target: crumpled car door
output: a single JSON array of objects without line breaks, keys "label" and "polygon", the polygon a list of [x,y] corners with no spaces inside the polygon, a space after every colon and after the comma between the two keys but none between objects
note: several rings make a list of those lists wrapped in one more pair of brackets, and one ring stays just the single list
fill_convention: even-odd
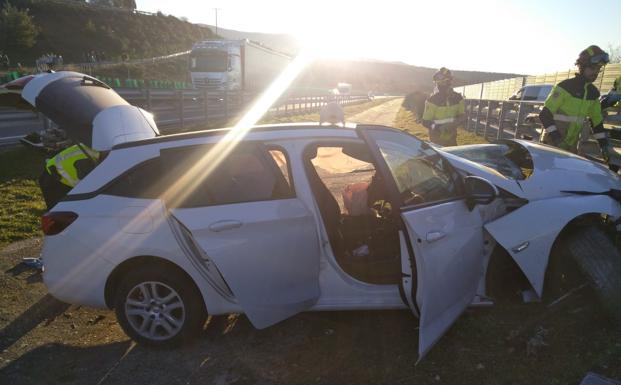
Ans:
[{"label": "crumpled car door", "polygon": [[[366,141],[391,198],[392,209],[399,212],[414,254],[413,258],[406,251],[406,246],[401,248],[402,267],[414,260],[417,280],[415,301],[420,311],[419,351],[420,357],[426,354],[472,301],[476,294],[479,282],[484,272],[486,258],[483,235],[483,217],[477,206],[469,208],[465,201],[465,196],[459,190],[459,176],[434,148],[414,137],[392,129],[369,126],[358,126],[359,135]],[[414,304],[408,297],[408,303],[412,308]],[[406,292],[406,297],[412,294]]]},{"label": "crumpled car door", "polygon": [[[224,170],[220,173],[217,167],[206,182],[193,185],[199,192],[187,198],[185,202],[175,201],[175,197],[186,192],[189,186],[179,186],[180,192],[167,199],[167,206],[171,213],[191,234],[196,244],[202,248],[206,255],[216,266],[249,320],[256,328],[265,328],[311,307],[319,298],[319,245],[314,217],[301,200],[294,195],[285,198],[252,201],[252,188],[259,189],[263,181],[245,179],[243,174],[235,174],[225,167],[231,164],[236,151],[245,156],[256,155],[252,159],[258,163],[248,164],[248,168],[263,166],[268,170],[274,161],[261,147],[252,145],[238,145],[236,149],[220,162]],[[180,174],[184,164],[199,164],[200,172],[209,172],[209,161],[201,166],[201,154],[210,151],[199,147],[188,154],[185,149],[161,150],[162,163],[180,165],[180,171],[172,174]],[[226,204],[209,205],[201,203],[202,196],[201,191],[208,195],[222,196],[230,201]],[[237,188],[223,191],[223,184]],[[268,179],[270,174],[260,174]]]}]

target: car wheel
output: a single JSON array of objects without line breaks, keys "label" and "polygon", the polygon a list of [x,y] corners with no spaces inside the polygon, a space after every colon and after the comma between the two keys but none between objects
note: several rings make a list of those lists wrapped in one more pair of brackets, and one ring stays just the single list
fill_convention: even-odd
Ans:
[{"label": "car wheel", "polygon": [[577,228],[562,239],[559,249],[554,253],[551,263],[546,289],[550,289],[552,295],[558,296],[583,283],[589,283],[594,289],[601,303],[605,309],[613,318],[621,320],[621,254],[615,244],[609,237],[601,226],[591,225]]},{"label": "car wheel", "polygon": [[171,347],[191,342],[202,330],[206,319],[206,312],[202,297],[188,277],[180,271],[160,266],[152,266],[133,271],[128,274],[122,279],[115,296],[115,310],[118,322],[129,337],[141,344],[157,347]]}]

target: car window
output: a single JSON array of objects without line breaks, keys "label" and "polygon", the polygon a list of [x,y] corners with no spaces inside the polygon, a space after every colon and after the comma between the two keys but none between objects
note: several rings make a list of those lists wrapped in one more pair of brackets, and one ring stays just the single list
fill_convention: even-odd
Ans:
[{"label": "car window", "polygon": [[293,185],[290,176],[288,162],[284,151],[277,149],[269,149],[269,153],[279,170],[282,174],[288,186],[290,187]]},{"label": "car window", "polygon": [[551,91],[552,87],[551,85],[545,85],[547,86],[542,86],[539,91],[539,93],[538,100],[543,101],[545,101]]},{"label": "car window", "polygon": [[[282,150],[275,150],[268,152],[260,147],[239,146],[207,174],[208,167],[200,164],[200,160],[213,146],[202,145],[163,150],[159,158],[142,164],[124,175],[106,191],[107,194],[141,198],[164,198],[170,207],[196,207],[278,199],[287,199],[295,196],[288,174],[283,174],[282,170],[287,169],[286,156]],[[282,168],[277,163],[275,156],[281,161]]]},{"label": "car window", "polygon": [[[317,175],[336,200],[339,206],[341,213],[347,213],[351,215],[360,215],[364,214],[367,202],[367,190],[375,173],[375,169],[373,164],[363,159],[356,158],[354,155],[359,155],[359,148],[366,150],[366,145],[360,144],[355,146],[358,153],[348,154],[348,148],[345,148],[341,145],[334,145],[320,146],[316,147],[316,154],[311,160]],[[349,146],[354,149],[354,144]],[[369,155],[363,158],[369,158]]]},{"label": "car window", "polygon": [[421,204],[454,198],[458,195],[457,186],[449,166],[439,154],[425,143],[412,136],[388,130],[369,130],[370,138],[374,140],[394,179],[403,205],[410,205]]},{"label": "car window", "polygon": [[528,101],[538,100],[538,94],[539,96],[540,87],[526,87],[524,93],[523,100]]},{"label": "car window", "polygon": [[160,158],[158,157],[144,162],[134,167],[118,178],[109,186],[104,190],[104,194],[127,197],[150,199],[155,199],[159,197],[165,189],[165,184],[161,177],[160,166]]},{"label": "car window", "polygon": [[509,100],[520,100],[522,99],[523,91],[524,93],[524,88],[521,88],[510,97]]}]

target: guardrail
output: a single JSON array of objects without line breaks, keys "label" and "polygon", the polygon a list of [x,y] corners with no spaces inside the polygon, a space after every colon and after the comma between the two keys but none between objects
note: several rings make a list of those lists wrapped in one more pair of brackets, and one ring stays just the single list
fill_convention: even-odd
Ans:
[{"label": "guardrail", "polygon": [[[181,90],[163,90],[145,89],[141,90],[129,89],[121,89],[116,91],[131,104],[138,106],[155,114],[157,126],[185,128],[186,124],[199,122],[210,123],[216,121],[226,121],[238,115],[248,108],[259,95],[243,92],[212,91],[191,89]],[[367,95],[332,96],[316,95],[295,96],[284,97],[276,101],[267,112],[276,115],[296,115],[318,111],[320,107],[333,100],[342,105],[346,105],[368,100]]]},{"label": "guardrail", "polygon": [[[148,88],[144,89],[116,89],[116,92],[131,104],[138,106],[152,113],[158,126],[166,133],[172,133],[184,130],[189,124],[210,124],[220,122],[225,125],[231,118],[239,116],[250,107],[258,95],[244,92],[209,91],[197,89],[168,90]],[[322,95],[300,95],[279,98],[269,109],[266,113],[278,116],[297,115],[315,112],[330,101],[334,101],[342,105],[347,105],[367,101],[368,97],[364,95],[330,96]],[[19,142],[19,138],[36,128],[44,130],[43,121],[38,114],[28,111],[0,109],[0,127],[11,127],[12,133],[6,134],[0,133],[0,145],[11,145]],[[19,130],[19,127],[28,127],[28,131]]]},{"label": "guardrail", "polygon": [[[477,99],[465,99],[466,113],[465,129],[491,141],[510,138],[520,138],[527,137],[539,141],[541,126],[538,116],[544,102]],[[606,112],[604,123],[606,128],[616,132],[621,130],[621,108],[608,108]],[[621,135],[616,134],[612,137]]]}]

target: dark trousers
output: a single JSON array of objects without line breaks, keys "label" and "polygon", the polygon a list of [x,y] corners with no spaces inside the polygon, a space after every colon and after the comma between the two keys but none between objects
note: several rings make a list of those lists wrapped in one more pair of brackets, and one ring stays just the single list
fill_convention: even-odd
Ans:
[{"label": "dark trousers", "polygon": [[52,176],[45,168],[38,179],[41,190],[43,196],[48,210],[49,210],[59,202],[63,198],[64,198],[71,189],[72,188],[60,182],[59,178]]}]

